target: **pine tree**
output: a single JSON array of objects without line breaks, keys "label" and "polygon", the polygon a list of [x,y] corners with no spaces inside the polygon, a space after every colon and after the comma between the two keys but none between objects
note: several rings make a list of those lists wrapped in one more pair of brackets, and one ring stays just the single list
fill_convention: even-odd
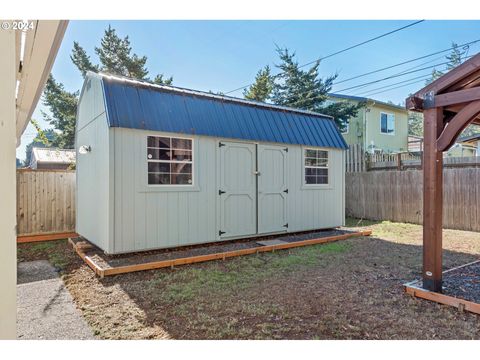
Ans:
[{"label": "pine tree", "polygon": [[[101,62],[98,64],[93,64],[87,53],[78,42],[74,42],[72,52],[70,57],[84,78],[88,70],[96,72],[101,71],[115,75],[126,76],[153,82],[157,84],[163,84],[170,85],[173,81],[172,77],[164,78],[163,74],[158,74],[152,81],[148,76],[148,70],[146,67],[147,57],[138,55],[132,52],[132,48],[128,36],[121,38],[117,35],[116,30],[109,26],[105,31],[100,43],[100,47],[95,47],[95,52]],[[62,83],[59,82],[51,75],[47,82],[43,95],[43,103],[50,111],[51,115],[42,112],[44,119],[50,123],[57,130],[52,141],[52,146],[63,148],[73,148],[74,144],[76,113],[79,91],[71,92],[66,91]]]},{"label": "pine tree", "polygon": [[[445,57],[447,59],[446,72],[447,72],[461,64],[465,60],[464,56],[466,53],[467,49],[460,49],[456,43],[452,42],[452,49],[449,55]],[[426,85],[427,85],[444,75],[446,73],[441,71],[434,68],[430,78],[426,80]]]},{"label": "pine tree", "polygon": [[77,67],[81,73],[84,78],[87,71],[91,71],[98,72],[98,65],[93,65],[89,57],[84,49],[80,46],[78,42],[74,41],[74,47],[72,53],[70,57],[72,61]]},{"label": "pine tree", "polygon": [[408,134],[411,135],[419,136],[423,136],[423,114],[416,112],[409,111],[408,114]]},{"label": "pine tree", "polygon": [[268,100],[271,95],[273,89],[274,83],[273,78],[270,72],[270,68],[268,65],[259,70],[255,78],[255,82],[247,89],[245,89],[243,94],[245,99],[264,102]]},{"label": "pine tree", "polygon": [[56,81],[54,77],[50,75],[45,87],[43,95],[43,103],[49,108],[51,115],[42,111],[43,118],[47,121],[58,131],[52,142],[53,147],[65,148],[74,148],[76,114],[79,91],[69,92],[65,90],[63,84]]},{"label": "pine tree", "polygon": [[452,43],[452,49],[450,55],[446,56],[447,61],[448,59],[447,70],[450,70],[461,64],[463,62],[462,58],[465,54],[466,53],[466,49],[461,50],[457,44],[453,42]]},{"label": "pine tree", "polygon": [[271,100],[274,104],[307,110],[332,116],[340,130],[344,130],[346,123],[351,117],[356,117],[358,110],[365,105],[363,104],[354,105],[347,102],[339,102],[326,105],[328,99],[328,95],[337,76],[336,74],[322,78],[319,75],[319,62],[314,63],[312,67],[306,70],[302,70],[295,58],[295,53],[291,53],[286,49],[277,48],[281,63],[275,66],[280,70],[280,75],[275,76],[273,83],[273,88]]},{"label": "pine tree", "polygon": [[49,129],[45,130],[40,130],[35,138],[26,147],[26,157],[21,166],[27,167],[30,165],[32,152],[33,147],[47,148],[52,146],[52,143],[56,136],[56,134],[53,129]]}]

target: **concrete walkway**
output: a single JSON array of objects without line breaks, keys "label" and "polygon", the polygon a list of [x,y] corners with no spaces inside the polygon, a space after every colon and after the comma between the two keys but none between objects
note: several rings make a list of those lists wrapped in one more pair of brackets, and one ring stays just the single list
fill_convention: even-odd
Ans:
[{"label": "concrete walkway", "polygon": [[72,298],[55,269],[48,261],[40,261],[26,262],[18,264],[17,281],[17,339],[95,339],[92,331],[76,308]]}]

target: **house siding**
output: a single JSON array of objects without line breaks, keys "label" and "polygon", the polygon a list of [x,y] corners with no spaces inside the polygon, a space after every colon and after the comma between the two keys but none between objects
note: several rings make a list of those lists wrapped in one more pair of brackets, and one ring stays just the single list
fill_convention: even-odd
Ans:
[{"label": "house siding", "polygon": [[[378,105],[373,106],[369,106],[369,111],[367,111],[367,127],[366,144],[367,150],[373,143],[376,149],[377,148],[381,149],[386,152],[394,152],[407,151],[408,147],[408,116],[406,112],[397,110],[386,106]],[[385,113],[394,114],[395,118],[395,131],[394,135],[381,133],[381,124],[380,119],[381,113]]]}]

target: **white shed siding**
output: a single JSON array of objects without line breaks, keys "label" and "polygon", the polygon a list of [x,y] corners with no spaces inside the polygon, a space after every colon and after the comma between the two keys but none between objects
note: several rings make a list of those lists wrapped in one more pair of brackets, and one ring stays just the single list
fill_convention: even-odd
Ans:
[{"label": "white shed siding", "polygon": [[[147,186],[147,179],[146,140],[148,135],[161,135],[161,133],[118,128],[110,129],[114,133],[115,141],[115,188],[114,205],[115,228],[114,233],[115,242],[114,249],[115,253],[177,246],[216,241],[215,202],[216,198],[215,169],[215,152],[217,144],[214,139],[206,137],[194,137],[194,185],[190,188],[170,186]],[[175,136],[171,134],[162,134],[166,136]]]},{"label": "white shed siding", "polygon": [[[91,84],[83,89],[77,117],[76,148],[77,152],[76,177],[76,200],[76,231],[80,234],[99,247],[108,251],[112,247],[109,243],[111,239],[109,227],[113,224],[113,220],[110,216],[111,202],[112,198],[110,194],[111,168],[110,160],[114,155],[110,145],[111,132],[108,126],[102,94],[101,83],[98,79],[92,79]],[[83,145],[91,145],[91,152],[87,154],[78,154],[78,148]]]},{"label": "white shed siding", "polygon": [[[177,136],[174,134],[119,128],[110,129],[114,139],[114,209],[112,213],[114,217],[114,235],[110,240],[114,242],[113,247],[103,247],[107,252],[118,253],[179,246],[219,241],[219,223],[218,144],[220,139],[201,136],[191,136],[194,140],[194,183],[193,187],[169,186],[147,186],[146,135]],[[288,147],[287,160],[287,184],[289,191],[287,198],[287,219],[289,232],[333,227],[342,225],[344,221],[344,201],[343,197],[344,181],[343,150],[329,148],[330,182],[328,186],[312,187],[304,186],[303,147],[296,145],[281,145]],[[178,137],[187,137],[178,133]]]}]

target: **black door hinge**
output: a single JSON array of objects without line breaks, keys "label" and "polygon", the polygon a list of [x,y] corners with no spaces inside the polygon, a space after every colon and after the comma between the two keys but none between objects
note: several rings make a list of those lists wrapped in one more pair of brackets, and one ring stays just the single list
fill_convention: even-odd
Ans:
[{"label": "black door hinge", "polygon": [[219,142],[219,147],[226,146],[224,143]]},{"label": "black door hinge", "polygon": [[287,222],[284,226],[283,224],[283,227],[288,228],[288,224]]},{"label": "black door hinge", "polygon": [[287,189],[283,191],[283,192],[288,194],[289,190]]},{"label": "black door hinge", "polygon": [[219,236],[223,236],[221,235],[226,233],[220,230],[219,232]]},{"label": "black door hinge", "polygon": [[220,190],[218,192],[219,195],[221,195],[225,193],[227,192]]}]

